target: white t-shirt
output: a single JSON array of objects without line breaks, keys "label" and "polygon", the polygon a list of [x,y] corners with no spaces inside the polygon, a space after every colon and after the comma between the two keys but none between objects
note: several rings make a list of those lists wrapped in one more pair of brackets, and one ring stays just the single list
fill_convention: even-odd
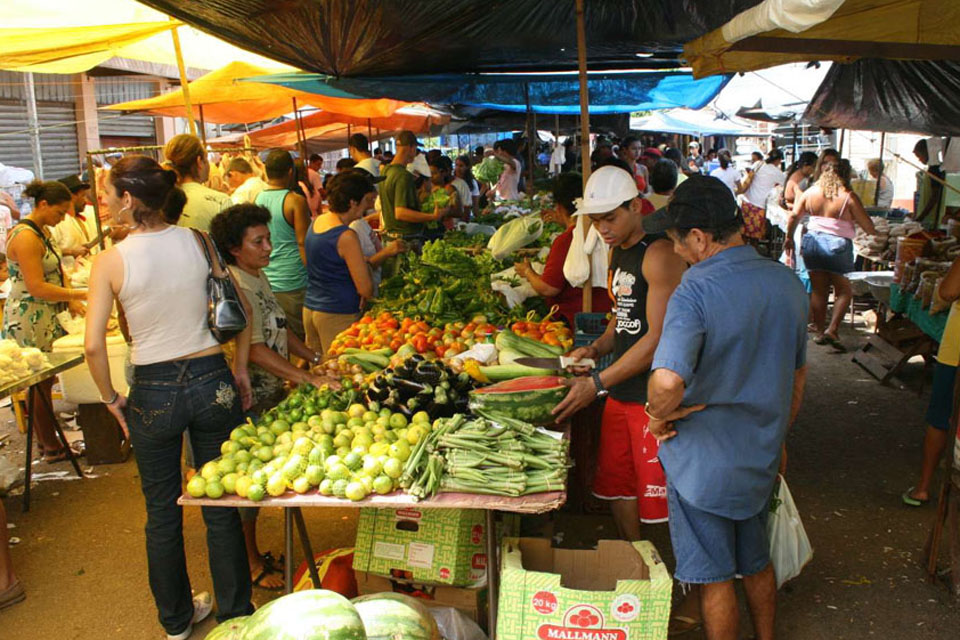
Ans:
[{"label": "white t-shirt", "polygon": [[54,242],[61,251],[75,249],[85,245],[91,238],[87,237],[85,226],[79,219],[69,214],[64,216],[63,220],[55,226],[51,228],[51,236]]},{"label": "white t-shirt", "polygon": [[255,203],[256,199],[260,192],[269,186],[261,179],[257,176],[252,176],[236,189],[230,197],[233,204],[251,204]]},{"label": "white t-shirt", "polygon": [[765,163],[756,171],[753,180],[748,190],[744,194],[747,201],[757,207],[766,208],[766,201],[768,195],[775,185],[780,184],[785,184],[786,175],[773,164]]},{"label": "white t-shirt", "polygon": [[364,170],[371,174],[374,177],[380,177],[380,163],[374,158],[370,157],[357,162],[356,167]]},{"label": "white t-shirt", "polygon": [[880,187],[877,199],[876,206],[879,207],[887,208],[891,207],[894,196],[894,187],[892,181],[887,176],[883,175],[880,178]]},{"label": "white t-shirt", "polygon": [[710,172],[710,176],[719,179],[730,188],[732,193],[736,194],[736,187],[740,177],[739,171],[731,164],[725,169],[721,168],[717,168]]},{"label": "white t-shirt", "polygon": [[[375,233],[368,223],[362,217],[352,222],[349,226],[358,236],[361,246],[361,250],[365,259],[368,259],[379,251],[378,244]],[[373,282],[374,297],[378,296],[378,290],[382,275],[381,267],[377,266],[369,265]]]},{"label": "white t-shirt", "polygon": [[521,163],[516,158],[512,159],[515,171],[511,172],[505,169],[501,174],[496,187],[496,195],[498,200],[517,200],[520,198],[519,189],[519,182],[521,171]]},{"label": "white t-shirt", "polygon": [[476,186],[475,182],[472,190],[465,180],[458,178],[454,178],[451,183],[451,184],[456,190],[465,211],[469,212],[472,211],[473,203],[473,196],[475,195],[479,196],[479,191]]}]

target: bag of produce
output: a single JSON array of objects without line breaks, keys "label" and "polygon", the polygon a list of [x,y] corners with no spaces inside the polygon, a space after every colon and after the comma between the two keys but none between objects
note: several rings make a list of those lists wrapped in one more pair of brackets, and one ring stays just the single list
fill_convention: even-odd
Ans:
[{"label": "bag of produce", "polygon": [[532,243],[539,238],[543,231],[543,223],[538,215],[528,215],[519,217],[505,224],[497,230],[488,243],[487,247],[491,252],[493,259],[501,260],[518,250]]},{"label": "bag of produce", "polygon": [[791,579],[799,575],[802,569],[813,557],[813,549],[804,528],[791,494],[783,477],[779,475],[779,486],[772,501],[767,523],[767,529],[770,542],[770,554],[775,573],[778,588]]},{"label": "bag of produce", "polygon": [[504,166],[502,162],[493,156],[487,156],[478,164],[472,167],[472,171],[475,178],[482,183],[488,183],[492,184],[497,182],[503,170]]}]

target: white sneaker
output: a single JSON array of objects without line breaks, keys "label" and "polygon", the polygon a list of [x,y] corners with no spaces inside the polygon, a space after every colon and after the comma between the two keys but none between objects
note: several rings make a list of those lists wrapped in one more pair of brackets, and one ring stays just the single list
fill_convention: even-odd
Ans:
[{"label": "white sneaker", "polygon": [[182,632],[175,635],[167,634],[167,640],[187,640],[192,634],[194,624],[201,622],[210,615],[213,605],[211,596],[209,592],[202,592],[194,596],[193,603],[195,611],[191,621],[187,628]]}]

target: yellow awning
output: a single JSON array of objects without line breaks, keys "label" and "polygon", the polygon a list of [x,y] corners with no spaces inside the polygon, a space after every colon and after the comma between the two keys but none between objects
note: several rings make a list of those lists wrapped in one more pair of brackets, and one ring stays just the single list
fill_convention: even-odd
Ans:
[{"label": "yellow awning", "polygon": [[[202,107],[203,120],[207,123],[229,124],[259,122],[293,112],[293,98],[297,99],[298,108],[310,106],[358,118],[378,118],[390,116],[400,107],[409,106],[409,103],[386,99],[356,99],[334,98],[301,92],[270,84],[238,81],[239,79],[271,73],[264,68],[242,62],[234,62],[189,83],[190,98],[195,114],[199,114],[198,107]],[[161,116],[186,117],[183,92],[178,90],[155,97],[111,105],[104,109],[129,112],[141,112]]]},{"label": "yellow awning", "polygon": [[822,60],[849,62],[862,57],[931,60],[960,59],[960,3],[956,0],[846,0],[829,19],[797,33],[780,28],[747,35],[737,33],[736,18],[722,27],[688,43],[684,49],[684,54],[696,77],[725,73],[757,70],[787,63]]}]

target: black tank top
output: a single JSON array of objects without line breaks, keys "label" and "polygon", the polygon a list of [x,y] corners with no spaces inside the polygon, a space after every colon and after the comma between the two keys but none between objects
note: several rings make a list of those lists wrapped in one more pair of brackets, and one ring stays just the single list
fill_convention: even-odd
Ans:
[{"label": "black tank top", "polygon": [[[647,248],[655,241],[666,238],[665,234],[648,234],[635,245],[627,249],[617,247],[613,249],[608,276],[609,280],[608,289],[614,303],[614,316],[615,328],[613,357],[618,359],[646,334],[649,328],[646,312],[646,304],[648,285],[642,274],[642,266]],[[646,401],[648,372],[645,372],[610,388],[610,395],[620,401],[642,403]]]}]

